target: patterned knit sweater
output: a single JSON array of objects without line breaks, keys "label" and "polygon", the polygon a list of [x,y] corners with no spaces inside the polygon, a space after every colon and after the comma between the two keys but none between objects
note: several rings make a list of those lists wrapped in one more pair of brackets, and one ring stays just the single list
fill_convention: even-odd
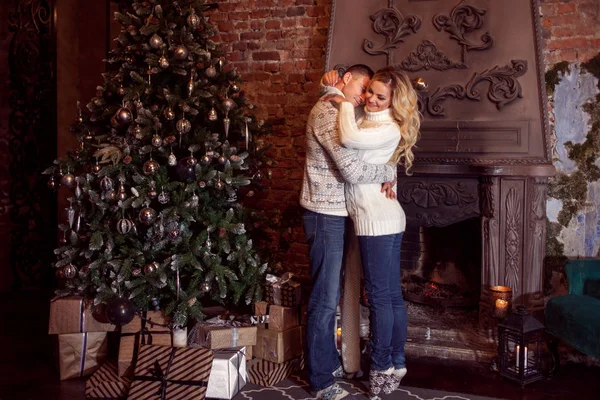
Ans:
[{"label": "patterned knit sweater", "polygon": [[[339,122],[340,141],[345,147],[358,150],[358,156],[362,161],[377,164],[388,162],[395,150],[401,138],[399,126],[394,120],[389,109],[377,112],[365,111],[365,117],[356,122],[354,108],[351,103],[345,102],[340,105]],[[406,220],[405,214],[398,200],[385,198],[380,191],[381,186],[377,184],[366,184],[362,185],[348,184],[345,189],[347,209],[354,223],[355,232],[359,236],[375,236],[395,234],[405,231]]]},{"label": "patterned knit sweater", "polygon": [[[371,164],[361,160],[358,155],[358,151],[342,147],[338,137],[338,111],[331,103],[319,100],[309,114],[306,131],[306,157],[303,182],[300,198],[300,205],[306,209],[319,213],[331,215],[344,216],[348,215],[345,196],[345,182],[355,184],[383,183],[394,179],[396,171],[396,166]],[[329,91],[343,96],[341,91],[334,88]]]}]

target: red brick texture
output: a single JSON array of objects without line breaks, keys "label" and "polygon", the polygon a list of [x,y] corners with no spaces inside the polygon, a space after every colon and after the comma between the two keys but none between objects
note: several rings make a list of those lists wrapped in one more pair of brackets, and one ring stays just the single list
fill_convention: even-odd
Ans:
[{"label": "red brick texture", "polygon": [[[255,112],[261,118],[275,122],[273,134],[269,141],[273,144],[272,155],[277,164],[272,170],[272,184],[268,195],[260,201],[263,209],[298,209],[298,195],[301,188],[304,158],[304,130],[307,116],[312,106],[317,99],[318,81],[323,72],[330,15],[330,0],[220,0],[218,9],[210,13],[210,21],[217,26],[218,33],[214,40],[221,45],[229,60],[245,80],[243,88],[249,101],[256,106]],[[540,0],[541,21],[545,46],[544,55],[547,68],[560,61],[585,61],[600,52],[600,0]],[[286,230],[285,235],[292,245],[282,256],[283,269],[308,274],[307,247],[303,238],[301,222],[297,222],[291,230]]]}]

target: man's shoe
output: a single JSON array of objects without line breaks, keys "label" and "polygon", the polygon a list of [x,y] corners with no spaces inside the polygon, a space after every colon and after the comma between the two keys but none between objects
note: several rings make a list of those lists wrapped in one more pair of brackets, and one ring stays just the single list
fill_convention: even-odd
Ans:
[{"label": "man's shoe", "polygon": [[349,392],[343,389],[336,383],[322,390],[318,391],[316,395],[316,399],[327,400],[338,400],[343,398],[349,395]]}]

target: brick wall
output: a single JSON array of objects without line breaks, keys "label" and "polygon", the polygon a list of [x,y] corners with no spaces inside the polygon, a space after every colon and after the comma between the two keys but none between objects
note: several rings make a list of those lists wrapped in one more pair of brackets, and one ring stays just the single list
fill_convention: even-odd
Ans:
[{"label": "brick wall", "polygon": [[[215,40],[221,44],[229,59],[246,81],[243,88],[250,102],[257,106],[256,112],[261,118],[275,120],[274,134],[270,141],[274,144],[273,156],[279,165],[273,169],[273,180],[269,197],[263,201],[263,208],[297,209],[302,178],[304,157],[304,128],[307,116],[317,97],[317,82],[323,72],[330,11],[330,0],[221,0],[218,9],[210,14],[210,21],[216,25],[219,33]],[[598,19],[600,4],[599,0],[540,0],[547,69],[558,61],[585,61],[600,51],[600,32]],[[286,235],[293,242],[290,249],[283,257],[284,269],[307,273],[307,251],[300,222]]]},{"label": "brick wall", "polygon": [[561,61],[576,62],[582,62],[588,60],[600,52],[600,1],[596,0],[540,0],[541,7],[543,36],[546,47],[545,52],[546,66],[550,67],[554,64]]}]

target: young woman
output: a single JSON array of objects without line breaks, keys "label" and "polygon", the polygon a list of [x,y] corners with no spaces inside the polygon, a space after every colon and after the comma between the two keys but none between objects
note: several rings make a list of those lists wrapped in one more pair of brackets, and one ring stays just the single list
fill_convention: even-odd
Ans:
[{"label": "young woman", "polygon": [[[407,335],[407,315],[402,296],[400,266],[400,251],[402,236],[405,229],[405,215],[398,201],[382,195],[380,184],[346,184],[346,205],[358,236],[371,320],[371,346],[370,397],[375,399],[380,392],[388,394],[398,387],[402,378],[407,373],[404,348]],[[402,162],[408,174],[414,158],[412,150],[419,136],[420,118],[417,103],[417,96],[408,77],[402,72],[387,68],[377,72],[370,81],[365,98],[365,114],[356,122],[353,104],[340,95],[325,98],[339,105],[339,135],[343,146],[358,150],[360,158],[365,162],[377,164]]]}]

